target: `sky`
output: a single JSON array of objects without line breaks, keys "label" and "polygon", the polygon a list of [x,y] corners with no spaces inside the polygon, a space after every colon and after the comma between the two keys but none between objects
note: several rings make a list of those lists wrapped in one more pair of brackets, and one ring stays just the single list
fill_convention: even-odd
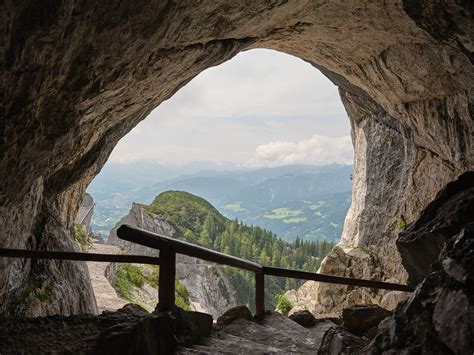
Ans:
[{"label": "sky", "polygon": [[321,165],[334,163],[352,164],[353,150],[350,137],[350,124],[335,86],[315,68],[298,58],[277,51],[262,49],[254,49],[240,53],[225,63],[203,71],[172,97],[160,105],[143,121],[121,140],[112,153],[109,161],[123,163],[150,160],[166,164],[183,164],[199,161],[206,161],[252,167],[275,166],[304,163]]}]

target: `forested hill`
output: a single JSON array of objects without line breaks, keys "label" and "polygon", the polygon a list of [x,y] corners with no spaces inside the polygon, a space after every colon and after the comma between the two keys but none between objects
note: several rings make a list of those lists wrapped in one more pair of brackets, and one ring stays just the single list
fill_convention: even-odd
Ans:
[{"label": "forested hill", "polygon": [[159,193],[172,190],[185,191],[204,198],[214,206],[225,216],[231,219],[237,218],[249,225],[256,225],[276,233],[281,239],[291,242],[298,238],[308,240],[323,240],[337,242],[340,238],[345,217],[351,202],[351,180],[352,166],[342,165],[315,166],[311,165],[289,165],[270,168],[190,171],[186,166],[179,170],[160,165],[159,164],[107,164],[89,186],[88,191],[93,197],[96,204],[92,226],[94,233],[100,233],[106,236],[116,223],[127,214],[132,203],[150,204]]},{"label": "forested hill", "polygon": [[[204,199],[186,192],[178,191],[167,191],[158,195],[150,205],[143,207],[150,212],[158,215],[164,220],[172,225],[187,241],[215,250],[270,266],[300,269],[315,272],[319,267],[321,260],[332,248],[334,244],[326,241],[318,242],[297,240],[292,243],[284,242],[273,233],[257,226],[247,226],[243,222],[226,218],[209,203]],[[241,302],[253,304],[253,275],[237,269],[228,268],[229,275],[238,289],[238,297]],[[275,295],[287,289],[296,287],[300,284],[296,280],[268,278],[267,284],[268,294],[267,303],[271,305]]]}]

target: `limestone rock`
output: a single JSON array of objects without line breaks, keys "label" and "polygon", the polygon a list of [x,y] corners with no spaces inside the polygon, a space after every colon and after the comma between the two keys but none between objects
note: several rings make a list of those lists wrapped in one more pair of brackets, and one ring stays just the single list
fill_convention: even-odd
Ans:
[{"label": "limestone rock", "polygon": [[[390,291],[384,295],[380,303],[381,307],[390,311],[393,311],[400,302],[406,299],[409,295],[408,293],[400,291]],[[391,281],[386,281],[389,282]]]},{"label": "limestone rock", "polygon": [[316,282],[312,281],[306,281],[300,288],[287,291],[285,295],[290,302],[293,306],[288,315],[290,315],[298,311],[305,310],[314,310],[317,304],[317,289],[320,285]]},{"label": "limestone rock", "polygon": [[[48,250],[76,250],[70,239],[81,198],[87,186],[102,167],[118,141],[160,104],[202,71],[224,62],[244,49],[267,48],[292,54],[314,65],[336,84],[351,122],[355,154],[352,204],[344,227],[342,247],[360,246],[374,250],[384,276],[404,282],[407,278],[395,245],[399,221],[411,223],[447,182],[474,168],[473,129],[472,118],[474,76],[472,10],[469,2],[450,1],[434,2],[421,0],[385,2],[256,1],[249,4],[228,1],[172,2],[140,0],[132,3],[62,1],[58,2],[8,1],[1,3],[0,82],[2,97],[0,104],[0,246]],[[52,278],[54,302],[34,312],[71,314],[96,311],[85,264],[48,262],[34,263],[20,259],[12,261],[0,259],[0,312],[10,312],[30,275]],[[368,297],[354,294],[354,300]]]},{"label": "limestone rock", "polygon": [[356,335],[361,336],[365,334],[370,330],[375,327],[385,318],[391,315],[391,312],[384,309],[376,305],[356,305],[349,308],[345,308],[342,313],[343,325],[347,330]]},{"label": "limestone rock", "polygon": [[91,195],[87,193],[84,193],[79,209],[77,214],[75,223],[82,225],[83,229],[87,232],[91,232],[91,228],[92,216],[93,216],[95,203]]},{"label": "limestone rock", "polygon": [[[223,312],[237,304],[235,295],[236,291],[221,267],[201,260],[182,255],[177,255],[176,264],[176,274],[178,279],[188,290],[192,309],[211,314],[214,318],[218,318]],[[117,236],[116,231],[123,224],[127,224],[141,228],[159,234],[175,238],[181,238],[172,226],[157,215],[146,211],[143,207],[138,204],[133,204],[131,209],[127,216],[121,219],[111,231],[107,243],[118,247],[125,250],[130,254],[158,256],[160,251],[136,244],[121,240]],[[158,296],[156,290],[137,290],[136,295],[143,299],[137,301],[143,302],[148,305],[153,309],[158,301]]]},{"label": "limestone rock", "polygon": [[316,325],[317,321],[313,314],[307,310],[300,310],[293,313],[289,316],[290,319],[304,327],[311,327],[315,325]]},{"label": "limestone rock", "polygon": [[[371,289],[339,285],[311,282],[307,282],[296,292],[291,292],[287,294],[289,299],[296,307],[296,309],[306,308],[314,314],[318,316],[342,312],[343,309],[355,304],[380,304],[386,291],[382,291]],[[379,260],[375,253],[371,249],[360,247],[356,247],[344,248],[337,246],[326,257],[318,272],[329,275],[356,278],[369,279],[379,281],[385,280]]]},{"label": "limestone rock", "polygon": [[252,314],[249,309],[245,306],[237,306],[228,310],[217,319],[217,325],[220,326],[227,325],[233,322],[234,320],[239,319],[243,319],[251,321],[253,318]]}]

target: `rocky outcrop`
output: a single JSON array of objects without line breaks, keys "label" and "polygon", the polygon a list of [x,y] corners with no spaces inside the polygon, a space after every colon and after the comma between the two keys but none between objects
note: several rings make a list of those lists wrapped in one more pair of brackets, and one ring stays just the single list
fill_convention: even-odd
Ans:
[{"label": "rocky outcrop", "polygon": [[223,326],[227,325],[231,323],[237,319],[253,320],[253,317],[251,311],[245,306],[236,306],[224,312],[217,320],[217,326]]},{"label": "rocky outcrop", "polygon": [[344,309],[342,313],[343,325],[347,330],[356,335],[360,336],[365,335],[372,330],[376,330],[377,327],[382,320],[391,315],[392,313],[378,306],[374,305],[356,305],[349,308]]},{"label": "rocky outcrop", "polygon": [[[369,304],[378,305],[391,310],[395,308],[397,304],[407,296],[405,292],[391,291],[320,283],[312,281],[307,281],[297,290],[290,290],[285,294],[293,305],[292,313],[305,308],[318,316],[335,313],[339,314],[344,309],[353,305],[362,304]],[[321,273],[336,276],[363,279],[370,279],[378,281],[397,282],[397,280],[389,278],[385,273],[375,251],[364,247],[354,246],[347,248],[336,246],[326,257],[325,261],[318,271]]]},{"label": "rocky outcrop", "polygon": [[342,327],[333,327],[328,330],[324,335],[321,345],[318,351],[318,355],[335,355],[358,354],[365,354],[365,348],[368,343],[368,339],[363,337],[358,337]]},{"label": "rocky outcrop", "polygon": [[[235,290],[232,284],[221,267],[212,264],[201,260],[182,255],[177,255],[176,266],[176,271],[177,279],[187,288],[192,308],[196,310],[206,312],[210,314],[216,319],[227,309],[236,305]],[[172,226],[157,215],[147,211],[141,206],[134,203],[129,213],[111,230],[107,243],[118,247],[126,251],[130,254],[140,255],[159,256],[159,251],[136,244],[121,240],[117,237],[116,230],[123,224],[134,226],[159,234],[175,238],[181,238]],[[156,290],[152,289],[151,292],[145,292],[144,298],[154,297],[154,302],[158,302],[158,296]],[[146,304],[150,303],[143,299],[142,301]]]},{"label": "rocky outcrop", "polygon": [[[441,252],[431,265],[428,274],[409,297],[398,305],[392,315],[382,320],[371,343],[363,346],[364,339],[341,333],[335,337],[326,334],[329,343],[334,342],[338,344],[339,353],[352,353],[351,345],[362,341],[363,348],[357,348],[358,352],[366,354],[390,354],[394,353],[413,354],[471,354],[474,348],[473,316],[474,312],[474,294],[473,290],[474,272],[472,268],[474,261],[474,214],[465,212],[473,210],[468,208],[474,200],[474,192],[471,173],[466,173],[457,180],[447,185],[427,207],[416,222],[410,227],[405,236],[418,236],[422,239],[414,242],[423,243],[428,250],[435,250],[441,245]],[[420,272],[419,268],[408,269],[416,278]],[[464,225],[459,229],[457,222],[463,220]],[[416,248],[408,248],[411,252],[416,253]],[[351,341],[340,341],[340,339],[348,339]],[[447,241],[442,245],[439,241]],[[413,241],[410,237],[407,242]]]},{"label": "rocky outcrop", "polygon": [[[428,276],[421,282],[414,293],[397,307],[393,316],[386,319],[380,324],[378,334],[372,343],[370,349],[374,353],[391,350],[406,353],[447,354],[471,354],[474,348],[474,330],[473,326],[474,302],[474,271],[472,267],[474,263],[474,216],[472,208],[474,197],[472,174],[466,174],[456,181],[448,185],[424,211],[420,219],[412,225],[405,237],[417,235],[422,239],[416,242],[423,243],[428,250],[434,250],[440,246],[440,240],[448,241],[442,246],[442,252],[431,266]],[[419,268],[408,268],[416,279],[420,272]],[[465,224],[461,229],[457,228],[456,221],[463,220]],[[443,216],[442,211],[447,212]],[[465,208],[471,206],[470,210]]]},{"label": "rocky outcrop", "polygon": [[82,199],[78,212],[76,216],[76,224],[80,224],[86,232],[92,232],[91,227],[92,218],[94,211],[95,204],[93,199],[91,195],[87,193],[85,193]]},{"label": "rocky outcrop", "polygon": [[410,285],[415,286],[423,280],[428,275],[431,264],[436,261],[445,243],[458,233],[468,224],[474,222],[474,172],[470,172],[463,175],[457,180],[448,184],[444,189],[440,191],[435,200],[424,210],[419,219],[400,234],[400,238],[397,241],[397,247],[402,257],[402,262],[409,275],[408,282]]},{"label": "rocky outcrop", "polygon": [[317,323],[317,321],[313,314],[307,310],[299,310],[290,315],[289,318],[293,321],[297,323],[306,328],[309,327],[315,326]]},{"label": "rocky outcrop", "polygon": [[7,319],[1,319],[0,326],[0,343],[3,354],[114,354],[118,355],[137,354],[173,354],[177,345],[184,345],[198,342],[201,338],[209,336],[212,328],[212,319],[210,315],[197,312],[187,312],[177,308],[170,313],[163,314],[157,313],[148,313],[138,306],[133,304],[128,304],[116,312],[105,312],[98,316],[88,315],[78,315],[67,317],[61,316]]},{"label": "rocky outcrop", "polygon": [[[203,70],[226,61],[243,49],[269,48],[289,53],[313,64],[338,85],[351,122],[355,153],[353,201],[344,229],[342,247],[361,246],[375,250],[384,275],[402,281],[407,280],[395,244],[398,221],[412,222],[443,185],[473,167],[473,23],[470,2],[409,0],[380,3],[372,2],[255,1],[250,4],[223,1],[177,2],[155,0],[117,3],[80,1],[42,2],[30,1],[5,1],[0,6],[1,103],[0,148],[0,246],[49,250],[78,250],[70,240],[80,200],[86,187],[101,168],[117,142],[151,111]],[[95,311],[90,283],[84,263],[9,261],[0,258],[0,311],[5,312],[13,307],[21,290],[33,275],[51,280],[55,300],[41,312],[80,313]]]},{"label": "rocky outcrop", "polygon": [[[325,333],[335,325],[327,321],[319,323],[312,327],[306,328],[300,325],[277,312],[267,312],[262,321],[258,322],[239,316],[215,328],[209,338],[203,338],[198,345],[178,348],[177,354],[256,354],[286,354],[290,353],[305,354],[313,354],[317,353]],[[248,308],[246,314],[250,313]]]}]

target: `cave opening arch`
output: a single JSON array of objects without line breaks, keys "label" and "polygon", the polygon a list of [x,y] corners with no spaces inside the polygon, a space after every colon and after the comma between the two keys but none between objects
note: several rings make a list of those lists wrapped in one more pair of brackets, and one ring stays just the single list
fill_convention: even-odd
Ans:
[{"label": "cave opening arch", "polygon": [[[345,233],[355,244],[374,247],[383,261],[384,273],[400,281],[405,278],[395,246],[398,219],[411,222],[443,185],[473,166],[471,117],[473,76],[470,39],[462,34],[470,32],[470,21],[455,21],[466,16],[460,9],[420,13],[417,8],[396,2],[388,4],[293,2],[257,2],[249,5],[204,1],[196,4],[155,2],[117,5],[101,3],[94,6],[59,3],[44,9],[39,21],[33,4],[20,5],[9,3],[3,7],[7,42],[1,49],[5,64],[2,71],[5,96],[1,166],[2,182],[0,214],[2,246],[38,249],[74,249],[68,238],[83,191],[105,162],[116,143],[154,108],[204,69],[224,62],[240,51],[252,48],[269,48],[294,55],[315,65],[337,85],[351,121],[359,165],[354,174],[355,189],[360,192],[347,219]],[[94,307],[85,264],[9,261],[1,260],[0,265],[2,280],[0,285],[1,311],[5,311],[15,304],[19,290],[35,275],[46,275],[58,292],[50,304],[37,306],[30,314],[73,313],[94,312]],[[437,180],[428,178],[433,171],[437,172]],[[453,20],[458,27],[448,27]],[[383,201],[383,208],[373,201]],[[441,16],[446,20],[433,22]]]}]

